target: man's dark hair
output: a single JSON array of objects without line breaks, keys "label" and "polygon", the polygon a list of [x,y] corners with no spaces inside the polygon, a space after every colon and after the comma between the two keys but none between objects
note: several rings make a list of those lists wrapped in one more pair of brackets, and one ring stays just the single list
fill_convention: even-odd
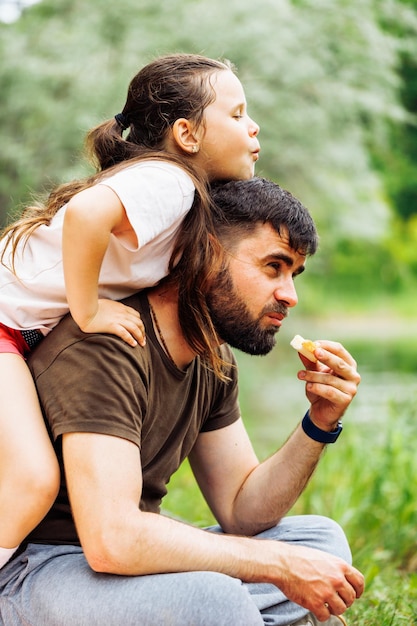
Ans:
[{"label": "man's dark hair", "polygon": [[288,232],[290,247],[306,255],[314,254],[318,245],[318,237],[314,222],[307,209],[289,192],[281,188],[277,183],[259,177],[247,180],[216,184],[211,189],[212,213],[206,224],[205,231],[207,235],[197,240],[193,228],[192,209],[186,217],[181,228],[170,264],[171,274],[168,280],[174,281],[178,288],[178,299],[179,319],[184,336],[191,347],[198,353],[217,375],[223,378],[222,361],[217,346],[218,338],[209,313],[206,297],[211,284],[224,266],[225,250],[230,249],[244,238],[250,236],[259,224],[270,223],[280,236],[283,230]]},{"label": "man's dark hair", "polygon": [[251,233],[260,224],[270,223],[276,232],[281,235],[283,229],[288,232],[290,248],[306,255],[311,255],[315,253],[318,245],[318,235],[312,218],[308,211],[298,199],[277,184],[263,178],[256,177],[249,180],[241,181],[234,181],[213,186],[211,190],[211,196],[213,204],[213,217],[216,234],[223,246],[227,246],[235,240],[238,242],[242,237]]}]

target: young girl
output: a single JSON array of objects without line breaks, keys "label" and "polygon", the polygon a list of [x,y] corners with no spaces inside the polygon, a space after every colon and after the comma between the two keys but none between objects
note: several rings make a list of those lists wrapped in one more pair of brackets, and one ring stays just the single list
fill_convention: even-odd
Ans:
[{"label": "young girl", "polygon": [[143,68],[131,81],[125,105],[121,113],[90,131],[86,144],[96,162],[98,172],[87,179],[60,186],[51,193],[45,207],[29,207],[17,222],[5,229],[0,245],[0,567],[9,560],[19,544],[49,510],[58,490],[59,474],[57,463],[43,420],[32,379],[24,358],[40,339],[49,332],[69,310],[80,328],[86,333],[101,332],[115,334],[132,346],[145,343],[142,321],[135,311],[115,301],[157,282],[166,275],[178,228],[194,202],[192,215],[210,211],[208,183],[217,180],[252,178],[259,150],[257,125],[247,114],[244,91],[230,64],[195,55],[175,54],[161,57]]}]

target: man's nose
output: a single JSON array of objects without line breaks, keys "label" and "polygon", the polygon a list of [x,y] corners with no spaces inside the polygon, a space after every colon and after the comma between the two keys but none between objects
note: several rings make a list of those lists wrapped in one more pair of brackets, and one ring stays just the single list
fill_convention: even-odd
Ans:
[{"label": "man's nose", "polygon": [[280,301],[286,304],[286,306],[290,308],[296,306],[298,302],[298,298],[297,293],[295,287],[293,277],[284,281],[280,286],[276,288],[274,295],[277,301]]}]

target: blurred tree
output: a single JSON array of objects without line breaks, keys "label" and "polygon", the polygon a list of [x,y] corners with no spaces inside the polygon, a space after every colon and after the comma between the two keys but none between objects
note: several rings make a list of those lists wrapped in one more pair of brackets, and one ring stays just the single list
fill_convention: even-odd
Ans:
[{"label": "blurred tree", "polygon": [[[401,101],[409,116],[403,123],[391,123],[387,140],[383,144],[373,141],[371,145],[376,164],[382,174],[386,189],[398,217],[406,223],[413,217],[417,216],[417,39],[409,34],[415,34],[413,30],[409,31],[407,22],[401,24],[383,21],[383,26],[389,32],[394,32],[395,36],[406,43],[401,50],[398,61],[398,72],[402,80],[400,95]],[[401,0],[405,6],[415,8],[416,0]],[[410,227],[410,232],[414,231]]]},{"label": "blurred tree", "polygon": [[400,98],[402,83],[397,71],[400,57],[417,31],[417,12],[399,0],[288,0],[228,1],[184,0],[156,3],[152,0],[45,0],[25,11],[16,23],[0,25],[0,91],[2,100],[0,124],[3,147],[0,157],[0,208],[4,217],[17,204],[28,199],[30,190],[38,192],[62,180],[83,175],[89,169],[79,157],[84,134],[89,127],[116,113],[124,102],[127,85],[134,73],[154,56],[171,51],[199,52],[214,57],[226,56],[236,64],[247,94],[251,113],[261,125],[262,153],[258,172],[276,180],[296,193],[310,206],[322,231],[381,239],[391,216],[380,178],[372,165],[369,148],[370,140],[387,136],[387,121],[404,121],[407,116]]}]

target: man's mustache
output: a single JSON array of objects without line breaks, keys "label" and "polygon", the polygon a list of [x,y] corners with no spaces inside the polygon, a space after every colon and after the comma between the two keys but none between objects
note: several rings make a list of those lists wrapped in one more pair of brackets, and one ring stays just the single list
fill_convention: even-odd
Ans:
[{"label": "man's mustache", "polygon": [[270,313],[276,313],[282,315],[283,317],[287,317],[289,315],[289,311],[287,306],[280,302],[274,302],[273,304],[265,306],[262,312],[261,316]]}]

